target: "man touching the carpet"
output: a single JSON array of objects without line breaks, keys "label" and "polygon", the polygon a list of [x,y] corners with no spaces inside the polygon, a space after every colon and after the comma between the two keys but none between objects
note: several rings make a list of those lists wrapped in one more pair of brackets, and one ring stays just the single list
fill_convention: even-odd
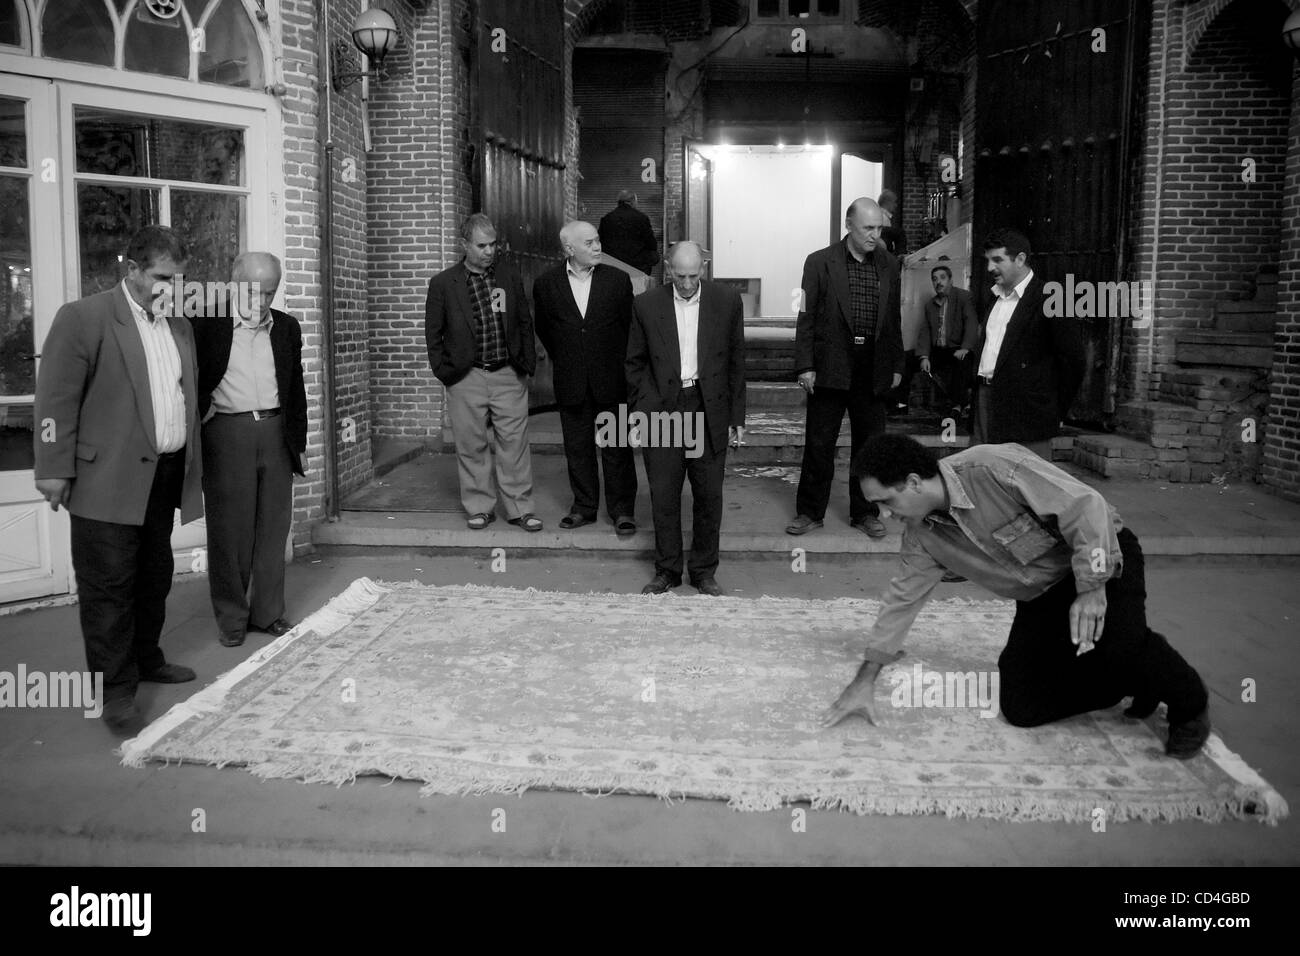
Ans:
[{"label": "man touching the carpet", "polygon": [[1112,706],[1128,695],[1134,699],[1124,715],[1144,719],[1165,701],[1170,728],[1165,753],[1180,760],[1196,756],[1209,735],[1208,696],[1202,679],[1166,639],[1146,626],[1144,558],[1138,540],[1100,493],[1018,444],[977,445],[938,461],[931,451],[905,435],[874,437],[853,459],[851,473],[868,499],[887,508],[905,523],[900,568],[888,588],[859,672],[823,717],[823,726],[832,726],[856,712],[875,725],[874,684],[882,667],[898,659],[910,626],[947,569],[1018,603],[1007,643],[999,658],[1001,712],[1013,726],[1032,727]]}]

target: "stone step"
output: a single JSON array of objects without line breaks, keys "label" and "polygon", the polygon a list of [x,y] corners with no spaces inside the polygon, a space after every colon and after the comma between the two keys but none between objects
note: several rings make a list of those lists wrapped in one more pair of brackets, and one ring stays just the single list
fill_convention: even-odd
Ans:
[{"label": "stone step", "polygon": [[1195,330],[1176,333],[1175,361],[1181,365],[1201,365],[1265,369],[1271,368],[1273,353],[1273,334],[1265,332],[1235,332],[1215,330]]},{"label": "stone step", "polygon": [[796,316],[757,317],[747,317],[744,321],[746,330],[764,328],[787,328],[793,330],[796,326]]},{"label": "stone step", "polygon": [[794,381],[767,382],[763,381],[747,381],[746,396],[747,409],[780,409],[792,411],[798,409],[801,414],[805,404],[805,395],[802,388]]}]

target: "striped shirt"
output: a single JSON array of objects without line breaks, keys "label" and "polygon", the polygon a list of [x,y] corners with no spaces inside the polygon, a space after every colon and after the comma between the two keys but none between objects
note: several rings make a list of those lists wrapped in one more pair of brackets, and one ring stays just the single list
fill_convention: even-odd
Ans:
[{"label": "striped shirt", "polygon": [[155,425],[154,443],[157,453],[162,454],[178,451],[186,446],[186,407],[182,384],[181,358],[166,317],[156,319],[135,301],[123,279],[122,289],[132,313],[143,346],[147,364],[150,394]]}]

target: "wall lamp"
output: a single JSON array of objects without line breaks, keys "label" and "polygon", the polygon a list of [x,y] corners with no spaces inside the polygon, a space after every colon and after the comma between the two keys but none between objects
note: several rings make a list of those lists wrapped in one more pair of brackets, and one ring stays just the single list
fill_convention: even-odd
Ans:
[{"label": "wall lamp", "polygon": [[[331,66],[332,84],[335,91],[340,92],[348,86],[368,76],[377,81],[385,57],[396,47],[398,39],[397,24],[391,15],[380,9],[371,9],[361,12],[354,20],[351,33],[352,47],[343,38],[334,42],[331,52]],[[359,69],[354,54],[353,48],[371,60],[372,68],[368,73]]]}]

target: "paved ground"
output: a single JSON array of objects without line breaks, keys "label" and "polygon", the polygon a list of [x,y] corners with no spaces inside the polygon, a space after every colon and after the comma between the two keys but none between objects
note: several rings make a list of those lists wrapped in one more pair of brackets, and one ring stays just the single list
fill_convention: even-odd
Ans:
[{"label": "paved ground", "polygon": [[[719,802],[696,800],[670,805],[651,798],[533,791],[520,797],[419,798],[417,784],[368,779],[341,788],[257,779],[239,769],[178,766],[125,769],[111,752],[114,742],[100,722],[69,711],[4,710],[0,720],[0,862],[37,864],[600,863],[979,864],[1263,865],[1300,863],[1300,826],[1293,817],[1275,829],[1252,822],[1112,825],[1101,835],[1084,825],[1003,823],[922,817],[861,817],[835,812],[809,812],[807,833],[792,833],[789,812],[738,814]],[[1300,789],[1300,737],[1295,689],[1300,676],[1300,598],[1295,569],[1246,558],[1231,564],[1154,557],[1148,570],[1151,618],[1201,670],[1212,690],[1212,715],[1225,741],[1297,806]],[[636,590],[649,575],[649,565],[631,556],[539,553],[511,559],[505,574],[491,574],[483,553],[433,557],[416,552],[377,549],[361,556],[317,555],[298,560],[289,571],[290,614],[300,620],[357,577],[622,592]],[[718,580],[736,595],[875,596],[887,579],[890,557],[863,555],[853,561],[811,559],[807,575],[790,574],[787,557],[723,561]],[[79,670],[85,665],[74,606],[0,616],[0,669]],[[179,581],[170,603],[165,647],[171,658],[197,668],[200,685],[213,679],[270,639],[257,634],[240,650],[218,645],[202,577]],[[145,685],[140,700],[152,719],[198,687]],[[1258,681],[1258,703],[1241,703],[1239,688],[1247,676]],[[948,594],[988,598],[972,585],[946,585]],[[495,807],[507,810],[506,834],[490,829]],[[190,823],[198,807],[206,813],[207,832],[194,834]],[[680,599],[704,600],[684,586]]]}]

